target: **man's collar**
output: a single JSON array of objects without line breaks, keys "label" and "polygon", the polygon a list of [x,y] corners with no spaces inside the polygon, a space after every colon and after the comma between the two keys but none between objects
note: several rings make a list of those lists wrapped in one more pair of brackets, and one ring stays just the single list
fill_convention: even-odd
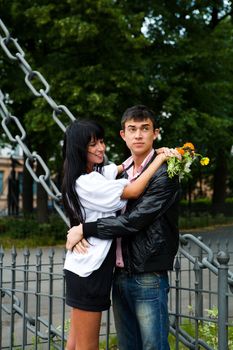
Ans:
[{"label": "man's collar", "polygon": [[[155,152],[155,151],[153,148],[148,155],[145,158],[138,169],[137,174],[134,175],[136,176],[142,172],[144,168],[145,168],[152,158]],[[124,171],[128,171],[134,164],[134,161],[132,156],[131,156],[122,163]]]}]

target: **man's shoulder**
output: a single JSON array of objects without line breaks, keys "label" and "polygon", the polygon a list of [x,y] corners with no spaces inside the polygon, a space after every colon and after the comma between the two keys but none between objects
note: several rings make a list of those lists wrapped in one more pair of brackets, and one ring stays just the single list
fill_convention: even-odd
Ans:
[{"label": "man's shoulder", "polygon": [[154,179],[155,178],[162,176],[168,177],[167,168],[167,163],[163,163],[158,169],[155,173],[154,175]]},{"label": "man's shoulder", "polygon": [[172,178],[169,177],[167,171],[167,163],[163,163],[155,173],[151,179],[150,183],[149,181],[149,186],[156,186],[159,184],[165,184],[166,187],[168,185],[169,188],[174,186],[178,188],[179,186],[179,181],[178,176],[175,176]]}]

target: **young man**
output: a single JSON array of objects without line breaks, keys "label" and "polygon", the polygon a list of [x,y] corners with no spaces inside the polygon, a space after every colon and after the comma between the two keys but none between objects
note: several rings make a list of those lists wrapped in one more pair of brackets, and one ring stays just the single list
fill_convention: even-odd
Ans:
[{"label": "young man", "polygon": [[[101,219],[93,223],[87,223],[83,225],[83,236],[81,225],[69,231],[67,243],[67,249],[72,249],[75,243],[83,237],[95,236],[101,239],[111,239],[115,237],[121,237],[118,241],[116,267],[114,275],[113,292],[113,306],[115,322],[120,350],[166,350],[170,349],[168,342],[169,323],[167,299],[169,284],[167,271],[173,269],[174,258],[177,252],[179,236],[178,227],[178,217],[179,183],[177,178],[170,179],[167,174],[166,165],[164,163],[154,175],[144,192],[137,200],[129,200],[125,213],[117,217],[112,217]],[[130,150],[132,155],[123,165],[125,170],[125,175],[132,181],[141,174],[156,155],[153,146],[153,141],[158,137],[159,131],[155,122],[154,113],[143,105],[137,105],[126,110],[122,118],[122,125],[121,136]]]}]

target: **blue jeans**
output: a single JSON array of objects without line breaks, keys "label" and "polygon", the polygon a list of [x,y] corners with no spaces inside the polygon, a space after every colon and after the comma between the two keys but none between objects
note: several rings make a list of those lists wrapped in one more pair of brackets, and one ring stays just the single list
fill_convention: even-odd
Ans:
[{"label": "blue jeans", "polygon": [[159,275],[155,273],[146,273],[129,275],[123,271],[116,270],[114,275],[113,288],[113,309],[118,341],[119,350],[169,350],[168,335],[169,331],[168,300],[169,283],[167,274]]}]

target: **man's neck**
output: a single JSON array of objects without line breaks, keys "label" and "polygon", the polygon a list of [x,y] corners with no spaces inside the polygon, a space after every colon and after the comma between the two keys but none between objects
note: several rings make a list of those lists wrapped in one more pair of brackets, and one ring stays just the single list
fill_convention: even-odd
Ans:
[{"label": "man's neck", "polygon": [[149,154],[151,152],[152,148],[145,154],[139,155],[132,154],[132,156],[134,163],[134,172],[138,172],[136,171],[138,170],[145,159]]}]

